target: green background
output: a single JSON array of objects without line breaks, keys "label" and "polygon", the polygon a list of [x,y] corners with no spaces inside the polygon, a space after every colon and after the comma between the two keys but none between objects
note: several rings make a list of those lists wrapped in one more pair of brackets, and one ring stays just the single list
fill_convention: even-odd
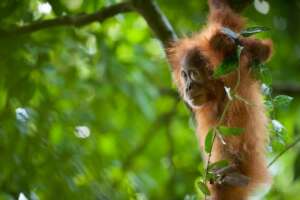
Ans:
[{"label": "green background", "polygon": [[[48,29],[14,38],[0,37],[0,199],[17,199],[22,192],[28,199],[105,199],[172,199],[196,199],[194,181],[199,176],[202,163],[191,117],[183,102],[178,100],[162,45],[155,38],[144,20],[136,13],[129,13],[111,18],[102,23],[93,23],[83,27],[61,27]],[[249,26],[259,25],[269,27],[271,31],[258,35],[262,38],[272,38],[275,45],[275,51],[272,61],[268,63],[273,80],[272,88],[274,97],[277,93],[293,96],[294,100],[288,108],[278,109],[272,117],[282,123],[285,128],[279,134],[271,130],[268,152],[269,161],[286,146],[300,137],[296,127],[300,125],[300,102],[298,97],[300,90],[300,25],[300,1],[269,1],[270,9],[267,14],[262,14],[252,4],[244,14],[248,19]],[[49,14],[40,13],[37,8],[42,1],[32,0],[0,0],[0,24],[2,29],[9,29],[13,26],[25,24],[38,20],[49,19],[64,15],[94,12],[105,6],[119,2],[112,0],[49,0],[53,11]],[[263,188],[254,199],[287,200],[300,198],[300,147],[296,146],[277,161],[270,169],[273,179],[272,186]],[[198,31],[205,23],[208,10],[207,2],[203,0],[158,0],[157,3],[168,18],[179,36],[188,36]],[[77,126],[87,126],[90,131],[89,137],[81,138],[74,134]],[[17,108],[26,112],[21,115],[17,112]]]}]

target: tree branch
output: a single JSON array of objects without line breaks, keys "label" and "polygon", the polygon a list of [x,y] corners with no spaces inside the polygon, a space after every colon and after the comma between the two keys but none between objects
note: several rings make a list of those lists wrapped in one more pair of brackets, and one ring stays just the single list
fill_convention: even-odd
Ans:
[{"label": "tree branch", "polygon": [[178,103],[179,103],[179,100],[177,99],[176,98],[173,106],[171,110],[163,114],[157,118],[150,128],[145,134],[142,141],[130,152],[124,160],[123,163],[123,169],[125,170],[129,169],[131,165],[133,160],[139,155],[141,154],[151,141],[158,131],[157,130],[162,126],[168,126],[170,122],[175,115]]},{"label": "tree branch", "polygon": [[276,93],[283,94],[287,94],[291,96],[299,96],[300,94],[300,84],[295,82],[296,83],[283,83],[279,82],[281,83],[275,83],[273,84],[273,88],[275,92]]},{"label": "tree branch", "polygon": [[[278,159],[288,151],[298,144],[300,141],[300,137],[296,138],[294,142],[288,145],[277,155],[276,155],[268,165],[268,168],[272,166]],[[298,129],[296,126],[295,130],[296,134],[294,135],[298,135],[299,130]]]},{"label": "tree branch", "polygon": [[177,36],[168,20],[165,16],[160,10],[156,3],[151,0],[132,0],[120,3],[110,6],[104,8],[97,12],[90,14],[83,14],[71,16],[65,16],[53,19],[34,22],[31,24],[26,25],[12,28],[10,30],[0,29],[0,37],[12,37],[25,34],[29,34],[37,31],[49,28],[61,26],[81,26],[86,25],[93,22],[102,22],[107,19],[121,13],[129,12],[135,10],[142,15],[152,30],[160,41],[167,47],[169,43],[176,40]]},{"label": "tree branch", "polygon": [[163,44],[165,48],[171,43],[169,42],[175,41],[177,40],[177,36],[173,29],[173,28],[168,20],[165,16],[161,11],[155,2],[151,0],[132,0],[133,5],[136,10],[142,15],[150,27],[157,37]]},{"label": "tree branch", "polygon": [[31,24],[13,28],[10,30],[0,30],[0,36],[3,37],[10,37],[25,34],[27,34],[44,29],[61,26],[81,26],[86,25],[93,22],[101,22],[118,14],[123,13],[129,12],[133,10],[131,2],[123,2],[114,5],[102,8],[100,11],[90,14],[83,14],[72,16],[65,16],[54,19],[38,21]]},{"label": "tree branch", "polygon": [[253,0],[209,0],[210,7],[213,8],[229,7],[236,12],[242,12],[247,6],[253,2]]},{"label": "tree branch", "polygon": [[241,12],[242,11],[254,1],[252,0],[227,0],[230,7],[234,10],[238,12]]}]

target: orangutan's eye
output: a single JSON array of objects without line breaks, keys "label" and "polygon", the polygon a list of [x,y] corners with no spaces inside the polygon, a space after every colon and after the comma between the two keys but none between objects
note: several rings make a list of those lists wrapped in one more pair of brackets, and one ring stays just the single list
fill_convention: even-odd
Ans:
[{"label": "orangutan's eye", "polygon": [[181,73],[181,77],[184,78],[185,82],[186,81],[188,77],[187,78],[187,73],[186,72],[182,70]]},{"label": "orangutan's eye", "polygon": [[195,69],[191,70],[190,71],[190,76],[193,81],[199,82],[200,80],[200,82],[203,81],[203,77],[199,70]]}]

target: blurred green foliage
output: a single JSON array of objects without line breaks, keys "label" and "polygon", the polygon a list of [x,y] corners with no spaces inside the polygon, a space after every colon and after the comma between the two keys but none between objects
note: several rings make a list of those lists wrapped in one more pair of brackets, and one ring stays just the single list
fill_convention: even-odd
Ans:
[{"label": "blurred green foliage", "polygon": [[[61,27],[48,29],[19,37],[0,39],[0,199],[17,199],[22,193],[29,199],[139,199],[195,199],[194,182],[202,168],[201,159],[191,117],[184,105],[174,94],[169,68],[161,44],[153,36],[144,20],[136,13],[115,16],[101,24],[93,23],[84,27]],[[246,11],[245,16],[249,17],[249,25],[259,25],[268,27],[272,30],[259,36],[270,37],[275,41],[275,54],[268,66],[272,74],[274,84],[278,85],[299,86],[300,76],[299,66],[300,56],[300,25],[300,3],[296,0],[287,2],[269,1],[270,9],[266,16],[252,6]],[[1,0],[0,5],[0,20],[1,28],[8,29],[13,26],[27,24],[37,20],[53,18],[64,15],[95,12],[104,6],[119,2],[115,0],[48,0],[53,10],[47,14],[40,5],[47,2],[34,0]],[[300,193],[300,154],[300,147],[296,146],[272,166],[271,170],[274,180],[271,188],[266,189],[256,199],[284,200],[295,199]],[[192,0],[183,2],[179,0],[158,0],[157,2],[181,36],[190,35],[204,25],[208,9],[206,1]],[[283,124],[284,128],[280,133],[272,133],[269,155],[270,159],[296,138],[300,136],[296,128],[300,123],[299,99],[294,91],[294,100],[289,108],[285,108],[272,112],[272,118]]]}]

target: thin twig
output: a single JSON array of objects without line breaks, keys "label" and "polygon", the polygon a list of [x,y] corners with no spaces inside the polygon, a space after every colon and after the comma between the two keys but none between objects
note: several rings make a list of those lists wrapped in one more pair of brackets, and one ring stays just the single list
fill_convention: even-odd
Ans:
[{"label": "thin twig", "polygon": [[142,15],[148,24],[159,40],[163,43],[165,48],[167,48],[170,43],[177,40],[177,36],[172,26],[165,15],[163,13],[155,2],[156,1],[150,0],[132,0],[134,8]]},{"label": "thin twig", "polygon": [[276,156],[274,157],[272,161],[268,164],[268,168],[272,166],[280,157],[292,148],[297,145],[300,141],[300,137],[298,138],[294,141],[294,142],[290,144]]}]

